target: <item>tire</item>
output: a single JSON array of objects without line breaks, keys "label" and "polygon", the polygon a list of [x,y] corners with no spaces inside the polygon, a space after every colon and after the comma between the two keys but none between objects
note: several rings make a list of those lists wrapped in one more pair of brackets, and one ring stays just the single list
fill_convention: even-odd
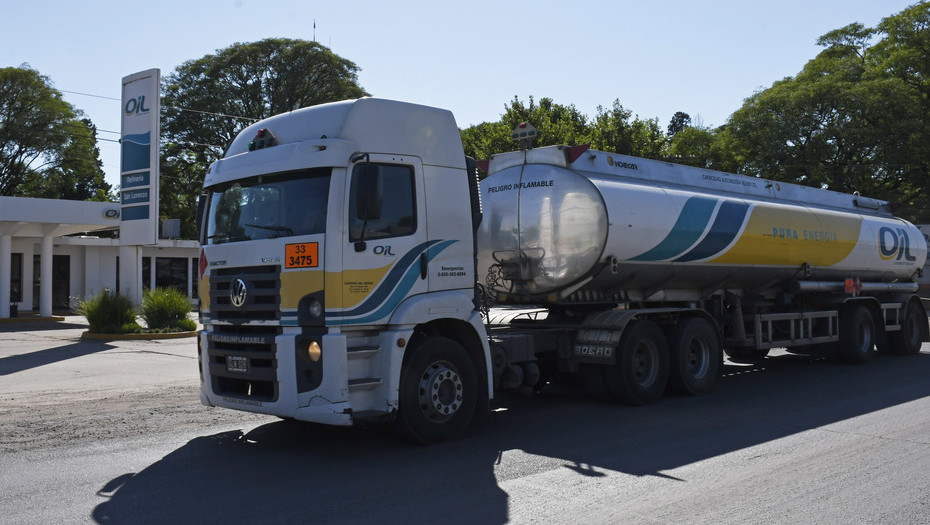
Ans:
[{"label": "tire", "polygon": [[666,339],[660,328],[653,322],[646,320],[638,320],[628,324],[620,341],[616,364],[603,366],[604,383],[611,400],[617,402],[630,405],[643,405],[653,403],[661,399],[668,383],[669,367],[669,354]]},{"label": "tire", "polygon": [[688,317],[680,320],[668,333],[668,342],[670,362],[669,389],[676,394],[697,395],[711,391],[714,387],[721,368],[722,356],[722,349],[714,327],[705,319],[698,317]]},{"label": "tire", "polygon": [[770,350],[768,349],[758,349],[750,347],[738,347],[734,348],[724,348],[724,353],[732,360],[740,362],[757,362],[763,360],[768,354]]},{"label": "tire", "polygon": [[478,397],[478,381],[474,364],[465,349],[456,341],[442,337],[431,337],[413,349],[402,367],[399,390],[398,411],[395,423],[399,431],[408,438],[418,443],[427,444],[458,438],[465,432],[475,415]]},{"label": "tire", "polygon": [[872,358],[875,341],[875,327],[872,315],[867,307],[863,305],[850,305],[840,311],[839,330],[839,339],[838,350],[840,359],[844,362],[855,364],[860,364],[868,361]]},{"label": "tire", "polygon": [[912,304],[908,304],[902,321],[901,330],[887,333],[889,353],[900,355],[914,355],[920,352],[922,344],[922,323],[928,322],[920,309]]}]

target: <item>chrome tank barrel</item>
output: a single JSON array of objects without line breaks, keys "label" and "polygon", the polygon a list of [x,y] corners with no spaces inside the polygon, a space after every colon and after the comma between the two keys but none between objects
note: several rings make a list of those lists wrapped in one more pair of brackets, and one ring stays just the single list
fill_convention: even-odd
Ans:
[{"label": "chrome tank barrel", "polygon": [[580,290],[604,297],[627,291],[641,298],[670,298],[680,291],[697,292],[720,289],[767,289],[803,280],[832,281],[854,278],[874,282],[910,282],[927,257],[926,241],[914,225],[890,215],[756,197],[749,195],[627,178],[547,164],[526,164],[509,166],[487,177],[480,185],[484,217],[478,236],[478,276],[500,302],[557,302]]}]

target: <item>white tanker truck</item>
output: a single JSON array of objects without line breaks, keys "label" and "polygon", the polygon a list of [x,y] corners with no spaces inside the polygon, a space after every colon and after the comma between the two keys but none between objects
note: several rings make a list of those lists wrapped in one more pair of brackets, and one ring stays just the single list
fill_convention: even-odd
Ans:
[{"label": "white tanker truck", "polygon": [[915,280],[926,260],[926,241],[913,225],[892,215],[885,201],[574,147],[544,147],[493,156],[479,188],[476,163],[464,157],[456,121],[448,111],[394,101],[368,98],[301,109],[259,122],[243,131],[207,173],[198,218],[201,234],[200,284],[202,331],[198,341],[202,403],[342,426],[377,418],[389,419],[414,440],[429,442],[458,437],[501,389],[539,389],[549,381],[577,375],[593,397],[638,405],[660,400],[666,390],[693,395],[711,391],[722,369],[723,358],[762,359],[772,347],[807,353],[831,353],[852,364],[867,361],[875,348],[897,354],[916,354],[930,334]]}]

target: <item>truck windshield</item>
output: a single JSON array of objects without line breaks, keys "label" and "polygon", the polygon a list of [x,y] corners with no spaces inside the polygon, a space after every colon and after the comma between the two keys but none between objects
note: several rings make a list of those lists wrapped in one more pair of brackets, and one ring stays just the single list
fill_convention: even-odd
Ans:
[{"label": "truck windshield", "polygon": [[236,181],[208,188],[208,207],[203,244],[217,244],[320,233],[324,232],[331,168],[315,168],[298,172],[264,175]]}]

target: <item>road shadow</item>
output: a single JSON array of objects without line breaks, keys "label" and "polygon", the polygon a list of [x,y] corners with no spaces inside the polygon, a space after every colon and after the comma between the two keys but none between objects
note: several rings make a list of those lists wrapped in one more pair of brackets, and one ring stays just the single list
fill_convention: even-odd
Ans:
[{"label": "road shadow", "polygon": [[[109,498],[92,512],[98,523],[419,523],[507,523],[509,495],[500,487],[505,481],[564,467],[579,475],[578,484],[613,471],[633,476],[659,476],[673,483],[690,483],[666,472],[672,469],[907,402],[930,395],[930,354],[905,358],[880,355],[866,366],[851,366],[788,355],[777,356],[755,365],[728,364],[716,392],[702,397],[668,397],[654,406],[629,407],[593,402],[574,389],[555,387],[531,398],[505,397],[498,402],[499,408],[461,440],[428,447],[414,446],[398,440],[386,427],[344,429],[281,421],[260,426],[248,432],[232,431],[195,438],[139,473],[125,473],[107,483],[98,494]],[[507,453],[516,449],[539,457],[531,463]]]},{"label": "road shadow", "polygon": [[90,341],[81,341],[56,347],[0,358],[0,377],[47,365],[96,353],[115,348],[115,346],[106,342]]},{"label": "road shadow", "polygon": [[72,329],[78,329],[87,330],[89,324],[80,322],[58,321],[51,320],[45,321],[29,321],[17,322],[16,319],[4,319],[5,322],[0,323],[0,333],[9,333],[18,332],[25,333],[37,331],[42,331]]}]

